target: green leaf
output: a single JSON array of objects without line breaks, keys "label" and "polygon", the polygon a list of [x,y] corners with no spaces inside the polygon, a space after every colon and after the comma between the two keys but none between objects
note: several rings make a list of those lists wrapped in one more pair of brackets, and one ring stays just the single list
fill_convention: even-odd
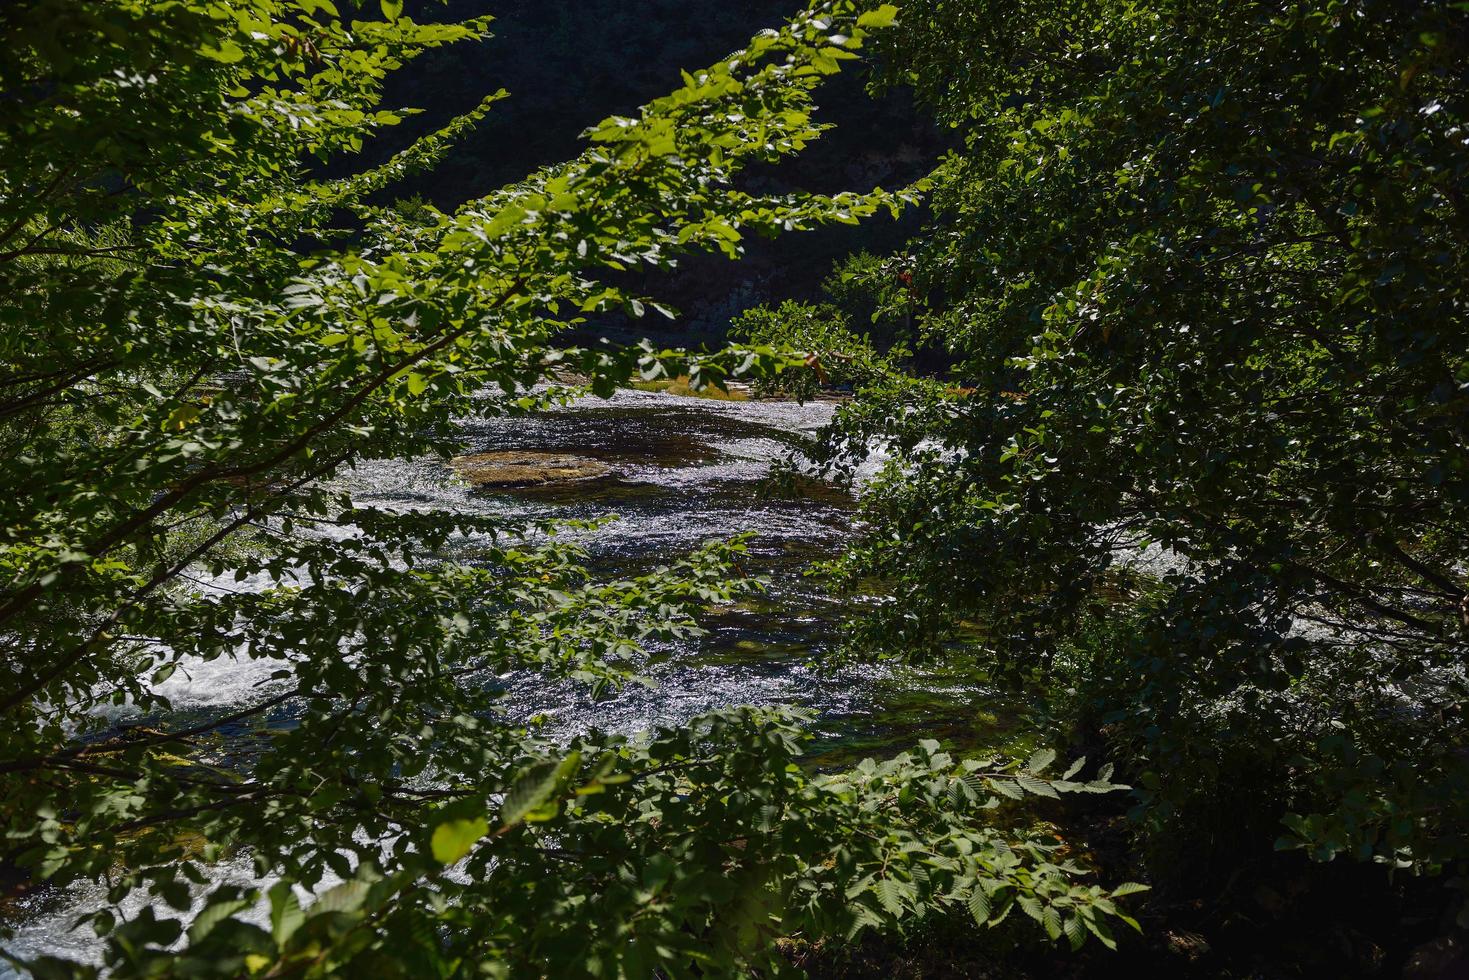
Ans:
[{"label": "green leaf", "polygon": [[983,781],[989,789],[1013,800],[1023,799],[1025,794],[1015,781],[1005,778],[987,778]]},{"label": "green leaf", "polygon": [[1085,923],[1087,929],[1094,935],[1109,949],[1117,950],[1117,943],[1110,929],[1103,920],[1088,919]]},{"label": "green leaf", "polygon": [[395,21],[401,16],[404,4],[403,0],[379,0],[382,13],[385,19],[391,21]]},{"label": "green leaf", "polygon": [[899,883],[889,877],[876,881],[873,890],[883,908],[895,917],[901,917],[904,911],[903,888]]},{"label": "green leaf", "polygon": [[284,947],[290,938],[305,920],[305,915],[291,885],[287,882],[281,881],[272,886],[268,893],[270,905],[270,918],[272,935],[278,947]]},{"label": "green leaf", "polygon": [[1073,914],[1066,917],[1064,923],[1064,929],[1072,949],[1076,950],[1081,948],[1085,941],[1086,931],[1085,925],[1079,915]]},{"label": "green leaf", "polygon": [[174,409],[163,423],[162,428],[166,431],[181,431],[194,423],[200,418],[202,410],[199,405],[183,405]]},{"label": "green leaf", "polygon": [[451,820],[439,825],[434,829],[431,840],[431,849],[434,859],[445,865],[453,864],[469,853],[475,844],[487,834],[489,829],[486,819],[480,817]]},{"label": "green leaf", "polygon": [[519,777],[506,794],[502,803],[499,817],[502,827],[511,827],[523,821],[527,815],[550,799],[556,788],[558,772],[558,762],[543,762],[530,767]]},{"label": "green leaf", "polygon": [[348,914],[356,913],[366,901],[374,884],[381,880],[381,876],[370,864],[360,864],[352,877],[323,893],[311,907],[310,911],[313,916],[322,913],[334,912]]},{"label": "green leaf", "polygon": [[1053,749],[1047,748],[1042,748],[1033,753],[1027,762],[1026,768],[1033,773],[1040,774],[1056,760],[1057,753]]},{"label": "green leaf", "polygon": [[190,943],[199,943],[223,922],[229,919],[236,913],[252,906],[253,902],[244,898],[224,898],[213,901],[204,908],[189,926],[188,935]]},{"label": "green leaf", "polygon": [[1047,936],[1053,940],[1060,938],[1062,931],[1061,917],[1054,906],[1047,905],[1042,912],[1042,924]]},{"label": "green leaf", "polygon": [[989,897],[982,888],[976,885],[969,894],[966,904],[972,916],[979,925],[986,925],[991,915],[991,905]]},{"label": "green leaf", "polygon": [[1027,792],[1037,796],[1054,799],[1059,798],[1059,793],[1049,783],[1024,774],[1018,774],[1015,778],[1015,783]]},{"label": "green leaf", "polygon": [[198,51],[206,57],[221,63],[229,64],[241,61],[245,55],[243,48],[233,40],[227,38],[220,41],[218,45],[202,45]]},{"label": "green leaf", "polygon": [[890,27],[895,23],[899,11],[896,5],[890,4],[883,4],[874,10],[865,12],[858,16],[857,27],[865,29],[878,29]]}]

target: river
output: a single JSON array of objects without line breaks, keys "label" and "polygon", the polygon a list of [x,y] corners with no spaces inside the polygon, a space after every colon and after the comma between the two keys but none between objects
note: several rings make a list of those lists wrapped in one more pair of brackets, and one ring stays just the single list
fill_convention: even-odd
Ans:
[{"label": "river", "polygon": [[[548,684],[533,676],[509,678],[500,708],[513,716],[544,715],[553,734],[599,729],[627,733],[681,722],[704,711],[741,704],[794,704],[820,712],[811,765],[827,767],[902,748],[925,736],[971,741],[980,728],[998,734],[997,703],[969,680],[890,666],[831,662],[842,609],[806,571],[812,562],[835,555],[853,532],[856,503],[846,492],[816,483],[772,493],[769,478],[773,466],[832,417],[831,404],[700,399],[626,390],[607,400],[585,399],[532,417],[465,422],[469,450],[533,450],[587,456],[611,467],[608,477],[567,485],[489,492],[468,487],[436,460],[373,463],[360,467],[346,479],[360,503],[528,517],[592,518],[615,514],[617,519],[581,535],[595,570],[612,575],[631,574],[673,560],[707,540],[752,532],[745,572],[769,577],[769,590],[760,598],[713,611],[704,620],[707,636],[658,650],[647,671],[656,687],[630,686],[598,701],[571,684]],[[75,916],[105,900],[103,888],[84,882],[64,890],[39,889],[11,906],[9,919],[16,932],[4,947],[21,958],[46,953],[95,960],[100,948],[89,929],[69,930]],[[223,659],[181,670],[164,684],[178,715],[164,723],[195,723],[267,695],[261,682],[279,665]],[[216,880],[249,881],[245,861],[218,866]]]}]

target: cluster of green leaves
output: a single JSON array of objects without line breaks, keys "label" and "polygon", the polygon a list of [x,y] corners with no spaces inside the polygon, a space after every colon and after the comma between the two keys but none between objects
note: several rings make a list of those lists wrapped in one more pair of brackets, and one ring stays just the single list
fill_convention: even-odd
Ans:
[{"label": "cluster of green leaves", "polygon": [[762,392],[787,394],[803,400],[814,396],[824,386],[858,388],[884,376],[893,370],[892,360],[903,355],[902,349],[891,350],[885,355],[878,352],[867,335],[854,332],[842,311],[830,304],[814,305],[787,300],[774,309],[764,306],[748,308],[731,321],[728,332],[731,339],[750,345],[790,350],[799,356],[808,370],[801,372],[785,372],[757,384]]},{"label": "cluster of green leaves", "polygon": [[[911,317],[905,315],[899,323],[885,322],[882,314],[902,305],[902,296],[907,290],[901,271],[891,268],[892,260],[864,250],[849,255],[835,263],[830,273],[821,284],[821,291],[831,303],[857,323],[872,324],[871,333],[877,337],[879,347],[885,348],[901,344],[906,348],[914,339],[911,335]],[[926,182],[919,182],[918,189],[926,189]]]},{"label": "cluster of green leaves", "polygon": [[[606,686],[635,672],[643,639],[689,633],[697,611],[736,593],[728,569],[740,543],[713,544],[675,565],[624,581],[593,580],[574,546],[495,519],[360,506],[337,478],[361,461],[456,453],[456,418],[529,412],[559,397],[540,385],[571,368],[602,394],[631,379],[684,374],[697,386],[742,373],[761,379],[798,363],[766,346],[711,352],[564,348],[557,339],[584,314],[621,308],[637,317],[656,305],[605,280],[636,267],[669,268],[690,251],[740,255],[742,238],[854,220],[905,203],[903,194],[753,195],[732,183],[743,166],[795,154],[822,131],[811,117],[813,89],[895,15],[891,6],[860,12],[847,0],[819,3],[640,110],[591,128],[586,152],[455,210],[373,205],[367,198],[433,162],[498,96],[375,168],[333,178],[372,134],[403,116],[379,107],[383,79],[405,61],[439,45],[482,37],[487,23],[419,24],[385,1],[386,21],[345,20],[329,0],[41,0],[0,10],[0,439],[6,462],[0,505],[0,815],[8,861],[58,885],[82,877],[107,881],[113,904],[142,889],[158,902],[126,922],[112,909],[92,916],[114,975],[451,974],[645,975],[651,964],[716,973],[771,959],[771,934],[900,921],[983,887],[997,917],[1012,899],[1073,938],[1118,914],[1106,893],[1072,884],[1078,869],[988,829],[974,797],[946,795],[955,767],[931,754],[842,782],[801,776],[787,722],[737,713],[633,747],[595,741],[551,748],[494,715],[493,679],[518,667]],[[270,663],[268,683],[237,709],[182,725],[157,686],[175,671],[218,659]],[[274,877],[269,934],[238,917],[255,898],[209,882],[207,864],[233,852]],[[847,890],[873,869],[884,898],[858,924]],[[349,882],[303,911],[292,889],[316,887],[330,874]],[[230,573],[268,583],[262,590],[200,587]],[[127,705],[147,726],[116,726],[107,706]],[[473,538],[473,561],[449,560],[448,542]],[[922,888],[909,866],[927,855],[937,864]],[[91,969],[48,960],[33,967],[55,975]],[[176,916],[202,901],[206,909],[186,928]]]},{"label": "cluster of green leaves", "polygon": [[1319,859],[1345,854],[1431,874],[1466,862],[1466,654],[1469,650],[1469,207],[1469,89],[1464,75],[1469,9],[1457,2],[1201,3],[1139,0],[914,0],[882,47],[889,82],[907,84],[963,142],[935,171],[932,225],[896,263],[912,270],[919,330],[951,359],[950,380],[895,379],[845,411],[826,448],[832,459],[862,456],[874,439],[889,445],[895,461],[865,499],[872,533],[844,566],[845,575],[887,577],[899,593],[857,636],[862,644],[922,654],[962,645],[993,676],[1080,690],[1074,704],[1132,758],[1157,871],[1177,881],[1236,870],[1241,858],[1299,845]]},{"label": "cluster of green leaves", "polygon": [[[645,976],[696,969],[715,974],[790,973],[776,941],[783,936],[851,936],[873,927],[901,928],[953,908],[993,926],[1018,907],[1050,935],[1080,946],[1090,934],[1111,947],[1113,921],[1136,925],[1114,902],[1141,887],[1126,884],[1110,891],[1076,882],[1080,870],[1039,835],[1000,833],[988,818],[1000,799],[1115,790],[1105,778],[1074,783],[1080,763],[1056,780],[1038,774],[1052,759],[1042,755],[1020,769],[1015,763],[955,761],[931,742],[881,765],[869,762],[848,774],[810,777],[797,764],[803,734],[796,717],[747,709],[702,717],[636,740],[583,738],[559,747],[524,738],[494,763],[506,767],[457,794],[445,794],[424,814],[421,826],[382,843],[381,857],[362,856],[341,882],[306,906],[286,882],[261,890],[219,888],[188,928],[189,947],[182,956],[165,950],[184,931],[181,923],[149,911],[119,927],[115,971],[126,976],[330,975]],[[270,910],[260,926],[231,916],[262,904]]]}]

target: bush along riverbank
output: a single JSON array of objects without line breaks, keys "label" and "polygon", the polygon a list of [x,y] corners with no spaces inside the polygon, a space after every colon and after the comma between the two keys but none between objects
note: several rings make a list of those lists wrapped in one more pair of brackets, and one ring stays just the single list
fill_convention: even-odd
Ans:
[{"label": "bush along riverbank", "polygon": [[855,618],[847,633],[855,653],[967,662],[979,675],[1036,699],[1040,731],[1114,761],[1132,793],[1100,855],[1154,886],[1141,907],[1146,933],[1196,959],[1198,975],[1450,975],[1464,967],[1469,810],[1469,576],[1469,364],[1466,76],[1467,13],[1456,4],[949,4],[916,0],[881,44],[882,84],[914,86],[921,104],[965,143],[933,173],[930,226],[901,252],[854,266],[847,293],[866,282],[877,323],[904,330],[937,371],[883,370],[841,412],[818,453],[838,473],[880,445],[893,461],[863,495],[863,538],[831,569],[836,583],[890,582],[893,599]]}]

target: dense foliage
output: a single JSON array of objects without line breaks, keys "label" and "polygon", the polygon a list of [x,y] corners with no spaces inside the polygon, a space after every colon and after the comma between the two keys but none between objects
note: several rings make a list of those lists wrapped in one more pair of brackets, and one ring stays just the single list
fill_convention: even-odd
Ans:
[{"label": "dense foliage", "polygon": [[774,308],[761,306],[748,309],[733,319],[729,328],[729,338],[742,343],[803,352],[808,371],[785,372],[763,381],[756,387],[763,392],[788,394],[800,398],[810,398],[824,385],[848,388],[859,387],[893,370],[892,360],[902,356],[902,350],[892,350],[885,355],[878,353],[868,335],[854,332],[847,316],[838,308],[829,304],[818,305],[787,301]]},{"label": "dense foliage", "polygon": [[[931,743],[887,763],[814,777],[797,767],[797,718],[739,710],[638,739],[548,743],[494,713],[494,678],[512,668],[574,678],[603,690],[636,672],[641,641],[696,630],[696,612],[743,589],[728,568],[739,542],[720,543],[634,580],[596,581],[555,530],[450,514],[392,511],[355,504],[338,476],[364,461],[454,454],[458,417],[529,412],[561,397],[552,383],[568,367],[601,394],[632,378],[765,376],[794,363],[766,347],[694,356],[675,351],[566,349],[556,340],[585,313],[656,308],[616,285],[620,273],[702,251],[739,256],[742,236],[853,221],[905,199],[884,194],[756,196],[731,184],[742,166],[792,155],[817,136],[810,93],[895,12],[821,3],[630,116],[593,126],[584,154],[446,212],[366,203],[437,159],[499,96],[374,168],[338,177],[371,137],[403,114],[379,107],[384,77],[425,50],[482,35],[486,22],[420,25],[383,0],[384,21],[346,20],[329,0],[41,0],[0,10],[0,435],[6,466],[0,505],[0,815],[9,866],[58,887],[81,876],[106,881],[114,904],[139,891],[154,899],[138,913],[91,911],[112,975],[627,976],[784,970],[776,936],[839,937],[957,909],[985,924],[1019,908],[1053,939],[1113,941],[1108,922],[1128,921],[1105,892],[1043,837],[997,829],[990,816],[1001,799],[1108,790],[1108,779],[1044,778],[1052,753],[1017,762],[950,758]],[[220,659],[270,666],[252,703],[181,726],[168,717],[167,677]],[[206,866],[229,855],[248,861],[263,880],[253,889],[211,884]],[[39,976],[90,975],[96,967],[50,960],[28,964]],[[243,916],[264,901],[268,928]]]},{"label": "dense foliage", "polygon": [[[83,877],[107,882],[112,906],[89,915],[115,975],[631,976],[784,973],[783,940],[837,941],[957,917],[971,924],[1033,919],[1037,938],[1112,946],[1128,884],[1105,891],[1022,804],[1116,788],[1042,749],[1025,761],[949,755],[934,741],[885,762],[816,775],[799,764],[807,719],[796,712],[736,710],[642,736],[550,740],[496,712],[496,677],[516,669],[612,691],[637,675],[647,641],[698,633],[699,612],[755,587],[734,574],[741,542],[720,542],[634,579],[600,580],[557,526],[361,506],[342,477],[375,460],[452,456],[463,418],[531,413],[573,393],[685,375],[694,386],[745,375],[762,391],[811,396],[824,384],[857,389],[818,453],[837,470],[885,448],[892,462],[864,492],[864,540],[832,570],[839,585],[892,591],[851,625],[853,650],[960,663],[1032,697],[1047,729],[1122,761],[1132,789],[1129,846],[1108,871],[1165,885],[1153,916],[1247,890],[1285,868],[1378,864],[1380,878],[1446,880],[1419,918],[1468,928],[1469,648],[1468,8],[1451,0],[1201,3],[1166,0],[912,0],[903,7],[822,2],[630,115],[592,126],[586,152],[445,212],[396,192],[460,198],[488,144],[458,154],[443,187],[433,169],[506,95],[500,92],[386,159],[372,139],[411,113],[383,107],[384,84],[409,60],[460,42],[412,91],[459,74],[489,23],[418,24],[393,0],[368,15],[322,0],[39,0],[0,7],[0,433],[6,481],[0,500],[0,816],[7,878],[54,889]],[[927,181],[929,226],[901,255],[854,255],[824,286],[829,303],[751,308],[731,324],[737,346],[714,353],[567,346],[584,317],[670,312],[632,287],[700,253],[741,258],[746,237],[858,222],[915,194],[775,194],[768,168],[816,140],[815,87],[875,41],[883,86],[908,86],[957,143]],[[170,676],[221,660],[264,671],[254,701],[181,719],[166,699]],[[637,14],[606,3],[612,35],[654,15],[681,31],[699,12],[664,0]],[[587,23],[561,11],[556,46],[574,48]],[[220,862],[248,864],[253,886],[221,885]],[[87,975],[94,965],[40,961],[38,975]],[[625,56],[609,45],[588,59],[593,80]],[[517,148],[531,155],[556,144],[547,131]]]},{"label": "dense foliage", "polygon": [[[906,84],[964,143],[937,168],[930,229],[870,276],[876,286],[911,272],[913,291],[888,303],[890,318],[914,307],[919,332],[954,365],[947,380],[896,376],[846,411],[826,445],[832,462],[863,457],[875,439],[891,447],[893,463],[865,501],[872,533],[839,571],[854,581],[877,575],[895,582],[895,599],[859,625],[857,645],[915,656],[959,651],[991,676],[1047,693],[1052,715],[1123,754],[1139,786],[1132,815],[1151,874],[1188,895],[1219,895],[1275,849],[1383,865],[1383,874],[1462,875],[1469,852],[1469,683],[1469,534],[1469,9],[1442,0],[1212,3],[1016,0],[914,0],[881,48],[889,84]],[[1469,926],[1462,894],[1449,911]]]}]

